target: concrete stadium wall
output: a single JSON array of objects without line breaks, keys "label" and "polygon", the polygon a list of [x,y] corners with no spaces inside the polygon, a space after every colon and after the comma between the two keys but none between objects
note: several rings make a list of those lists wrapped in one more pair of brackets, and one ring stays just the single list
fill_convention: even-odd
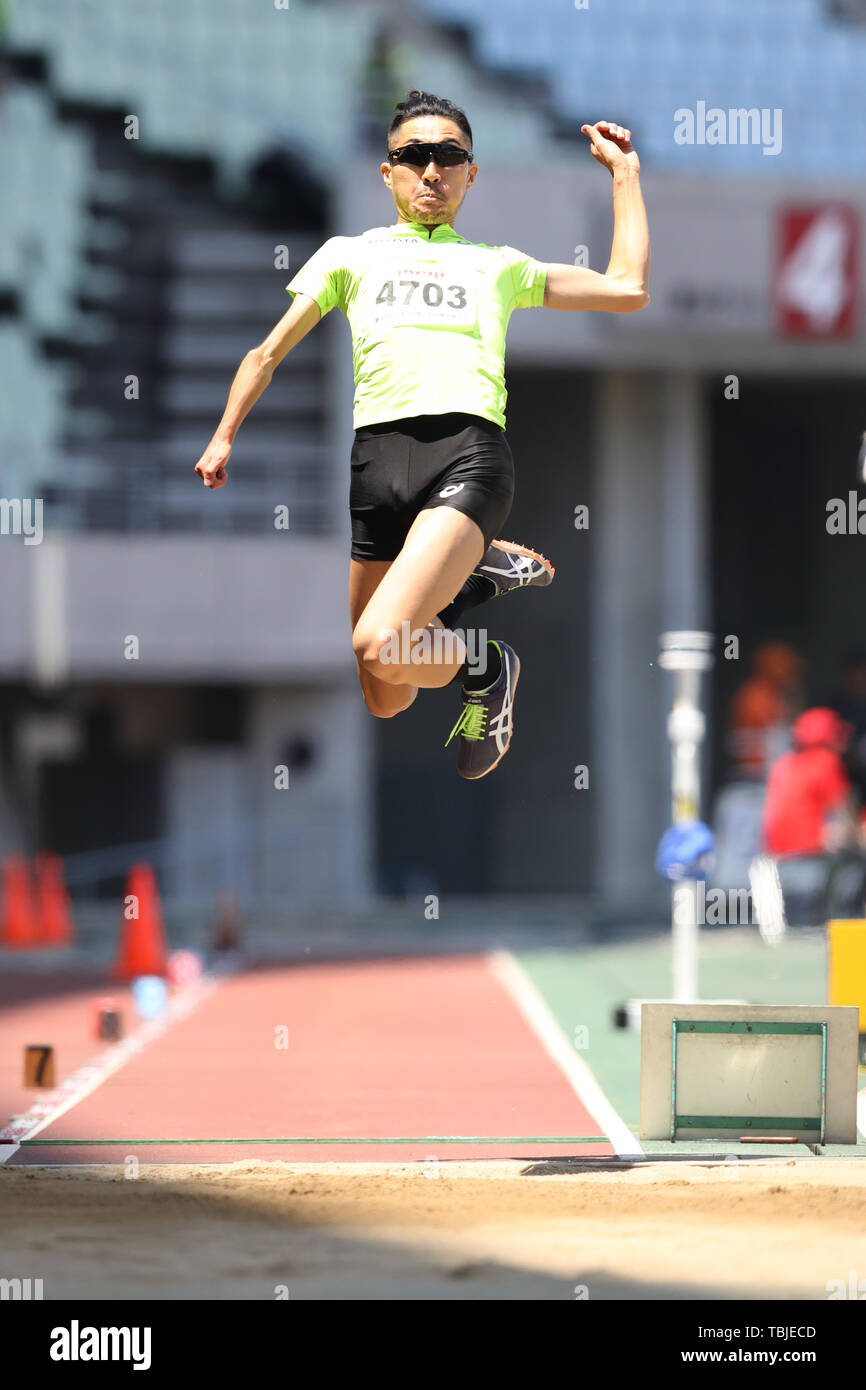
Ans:
[{"label": "concrete stadium wall", "polygon": [[[345,540],[287,536],[283,539],[83,534],[47,535],[41,544],[27,545],[21,536],[0,536],[0,679],[110,679],[132,683],[170,678],[230,680],[297,679],[312,675],[352,676],[354,670],[346,596],[348,561]],[[127,656],[129,636],[139,638],[139,656]]]}]

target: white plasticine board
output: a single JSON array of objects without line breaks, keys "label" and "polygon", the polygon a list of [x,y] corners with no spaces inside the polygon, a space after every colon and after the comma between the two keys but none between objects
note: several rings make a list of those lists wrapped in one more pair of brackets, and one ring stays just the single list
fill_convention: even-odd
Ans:
[{"label": "white plasticine board", "polygon": [[[820,1035],[688,1034],[679,1028],[677,1064],[677,1110],[678,1114],[816,1116],[820,1114]],[[641,1087],[640,1138],[665,1140],[670,1138],[673,1018],[684,1020],[775,1022],[828,1022],[825,1143],[857,1143],[858,1009],[850,1006],[782,1005],[678,1004],[666,1001],[641,1006]],[[678,1131],[678,1142],[709,1138],[739,1140],[736,1129],[690,1129]],[[784,1130],[808,1142],[816,1142],[816,1130]]]}]

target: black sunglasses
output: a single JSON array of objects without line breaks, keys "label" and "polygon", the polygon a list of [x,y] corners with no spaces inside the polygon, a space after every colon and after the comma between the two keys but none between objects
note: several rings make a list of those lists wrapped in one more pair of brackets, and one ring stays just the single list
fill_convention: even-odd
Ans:
[{"label": "black sunglasses", "polygon": [[452,167],[465,162],[471,162],[472,157],[471,152],[450,142],[440,142],[436,143],[413,143],[387,151],[391,164],[404,164],[416,167],[426,168],[431,161],[443,167]]}]

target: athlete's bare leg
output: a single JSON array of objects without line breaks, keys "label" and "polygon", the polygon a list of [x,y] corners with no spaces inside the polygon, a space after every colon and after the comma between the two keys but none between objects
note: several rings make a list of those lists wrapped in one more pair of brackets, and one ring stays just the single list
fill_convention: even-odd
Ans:
[{"label": "athlete's bare leg", "polygon": [[[393,562],[379,562],[383,570],[377,581],[374,572],[368,573],[372,592],[357,619],[353,610],[353,644],[360,671],[373,678],[374,684],[362,682],[366,701],[368,692],[389,707],[384,685],[399,693],[394,713],[407,706],[415,696],[407,699],[407,688],[436,688],[449,684],[466,660],[465,646],[456,636],[451,644],[452,660],[443,659],[448,649],[416,645],[412,662],[393,659],[393,643],[404,634],[403,623],[407,623],[410,643],[422,628],[443,628],[436,614],[452,600],[485,552],[484,537],[476,522],[454,508],[442,506],[420,512],[410,529],[399,555]],[[362,594],[366,587],[358,578],[357,593]],[[352,562],[365,568],[377,562]],[[406,643],[398,641],[401,656]]]},{"label": "athlete's bare leg", "polygon": [[[357,658],[358,674],[365,703],[369,711],[380,718],[392,717],[410,706],[419,692],[416,685],[395,685],[384,681],[365,669],[361,661]],[[358,560],[353,558],[350,562],[349,597],[351,622],[354,631],[363,612],[393,561]]]}]

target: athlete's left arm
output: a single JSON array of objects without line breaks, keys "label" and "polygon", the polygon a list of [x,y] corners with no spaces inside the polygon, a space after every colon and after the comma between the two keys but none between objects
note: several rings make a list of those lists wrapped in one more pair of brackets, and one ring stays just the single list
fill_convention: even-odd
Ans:
[{"label": "athlete's left arm", "polygon": [[586,267],[563,264],[548,264],[544,300],[544,306],[560,309],[586,309],[622,313],[641,309],[651,301],[648,289],[650,258],[649,231],[639,179],[640,166],[637,153],[631,145],[630,131],[611,122],[601,121],[592,126],[584,125],[581,130],[590,137],[592,155],[609,170],[613,180],[614,231],[609,263],[603,275]]}]

